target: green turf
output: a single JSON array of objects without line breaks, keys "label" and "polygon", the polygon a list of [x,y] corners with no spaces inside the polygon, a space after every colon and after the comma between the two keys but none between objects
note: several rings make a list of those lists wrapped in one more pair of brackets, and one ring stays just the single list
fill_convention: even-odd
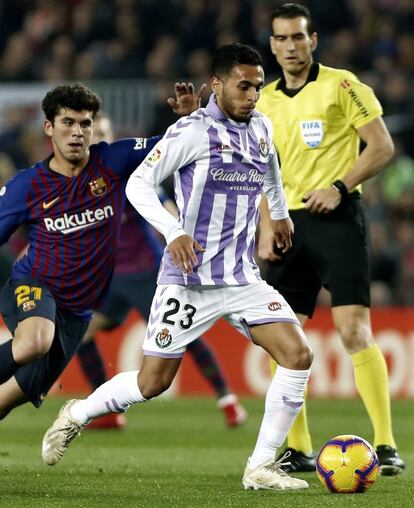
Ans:
[{"label": "green turf", "polygon": [[[253,399],[243,400],[249,412],[249,421],[242,429],[226,430],[213,398],[162,400],[134,407],[128,412],[128,428],[124,431],[85,431],[73,444],[61,462],[53,468],[42,465],[39,452],[42,435],[55,416],[63,399],[49,398],[38,412],[29,406],[19,408],[0,424],[0,506],[13,508],[26,507],[64,508],[149,507],[310,507],[354,507],[397,508],[414,506],[414,440],[412,436],[414,401],[398,401],[393,404],[394,424],[401,454],[407,462],[408,470],[398,477],[381,477],[369,492],[364,494],[344,495],[330,494],[323,489],[315,474],[297,475],[308,480],[311,486],[307,491],[295,492],[244,491],[241,485],[241,476],[247,456],[252,451],[261,417],[263,401]],[[370,424],[359,401],[309,401],[309,413],[315,447],[319,447],[329,438],[339,434],[356,434],[372,441]]]}]

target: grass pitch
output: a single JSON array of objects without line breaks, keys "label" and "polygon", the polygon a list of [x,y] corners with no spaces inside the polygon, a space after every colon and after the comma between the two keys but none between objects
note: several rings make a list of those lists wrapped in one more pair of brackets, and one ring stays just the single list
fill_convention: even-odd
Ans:
[{"label": "grass pitch", "polygon": [[[331,494],[324,490],[314,473],[298,475],[310,483],[309,490],[298,492],[243,491],[241,477],[246,460],[254,445],[262,414],[263,401],[254,399],[242,400],[250,414],[246,426],[233,430],[226,430],[214,400],[209,398],[168,400],[164,399],[132,407],[128,414],[128,428],[123,431],[85,431],[71,446],[60,464],[53,467],[44,466],[40,458],[40,444],[44,432],[53,420],[64,400],[52,397],[45,401],[41,410],[37,411],[28,405],[18,409],[0,424],[0,507],[60,508],[159,507],[303,507],[348,507],[403,508],[414,507],[414,440],[412,434],[414,419],[414,401],[398,401],[393,403],[393,419],[400,452],[407,463],[407,471],[398,477],[380,477],[376,484],[365,494],[342,495]],[[355,434],[372,441],[371,428],[361,402],[357,401],[308,401],[310,423],[316,449],[328,439],[339,434]]]}]

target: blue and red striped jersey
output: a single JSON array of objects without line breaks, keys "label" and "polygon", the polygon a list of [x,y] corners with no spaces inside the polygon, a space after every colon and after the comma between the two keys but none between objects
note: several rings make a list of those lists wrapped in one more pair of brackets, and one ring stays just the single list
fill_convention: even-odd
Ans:
[{"label": "blue and red striped jersey", "polygon": [[90,317],[90,309],[97,307],[109,284],[114,269],[116,248],[125,201],[125,186],[129,175],[141,162],[159,139],[155,137],[123,139],[109,145],[104,142],[91,146],[89,162],[79,176],[67,177],[48,168],[51,156],[29,168],[18,172],[0,191],[0,245],[6,242],[14,230],[24,222],[29,226],[29,247],[27,253],[13,264],[11,277],[15,279],[30,276],[48,286],[59,307],[86,318]]}]

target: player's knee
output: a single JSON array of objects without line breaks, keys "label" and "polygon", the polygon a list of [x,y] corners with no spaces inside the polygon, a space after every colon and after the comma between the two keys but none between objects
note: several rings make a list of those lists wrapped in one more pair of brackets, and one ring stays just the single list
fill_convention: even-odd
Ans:
[{"label": "player's knee", "polygon": [[358,320],[350,320],[337,326],[337,330],[348,352],[352,353],[366,348],[370,346],[372,342],[372,333],[368,323],[361,322]]},{"label": "player's knee", "polygon": [[145,399],[149,399],[153,398],[161,394],[169,388],[171,384],[172,380],[160,377],[150,377],[152,378],[140,379],[139,385],[141,393]]},{"label": "player's knee", "polygon": [[304,343],[305,344],[297,344],[296,347],[292,347],[287,351],[279,352],[279,353],[276,359],[277,364],[289,369],[296,370],[307,370],[311,367],[313,359],[313,353],[308,344]]},{"label": "player's knee", "polygon": [[39,332],[34,336],[33,341],[33,354],[40,358],[46,354],[49,351],[52,344],[53,338],[43,333]]},{"label": "player's knee", "polygon": [[302,348],[296,354],[293,359],[294,367],[291,367],[295,370],[305,370],[310,369],[313,361],[313,352],[308,344],[304,344]]},{"label": "player's knee", "polygon": [[40,331],[35,331],[29,339],[23,342],[22,347],[25,351],[27,359],[31,361],[38,359],[44,356],[49,350],[52,344],[53,338],[45,334]]}]

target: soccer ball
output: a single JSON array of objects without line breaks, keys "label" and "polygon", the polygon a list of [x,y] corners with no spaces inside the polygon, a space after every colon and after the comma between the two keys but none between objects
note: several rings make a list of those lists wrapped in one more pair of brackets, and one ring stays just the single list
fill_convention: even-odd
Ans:
[{"label": "soccer ball", "polygon": [[328,491],[335,493],[361,493],[366,491],[377,479],[379,472],[379,465],[378,458],[374,449],[367,441],[360,437],[353,435],[341,435],[333,438],[326,443],[319,452],[317,459],[317,474],[321,482]]}]

